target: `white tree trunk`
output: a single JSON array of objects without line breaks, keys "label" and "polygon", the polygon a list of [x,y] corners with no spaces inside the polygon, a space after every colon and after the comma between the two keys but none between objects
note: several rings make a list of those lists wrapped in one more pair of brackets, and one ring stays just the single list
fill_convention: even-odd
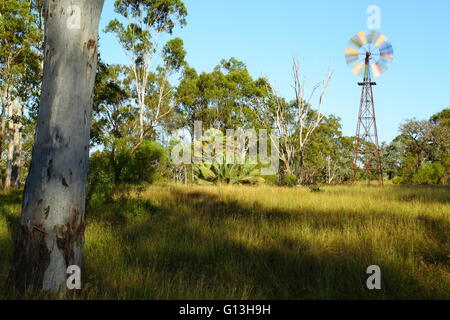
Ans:
[{"label": "white tree trunk", "polygon": [[4,189],[8,189],[12,187],[19,187],[20,183],[20,164],[21,142],[21,135],[22,125],[21,121],[22,109],[22,105],[18,98],[11,103],[8,104],[8,144],[6,162],[6,173]]},{"label": "white tree trunk", "polygon": [[22,122],[23,110],[23,104],[18,99],[14,105],[14,113],[18,120],[14,124],[14,130],[12,142],[13,144],[13,155],[12,159],[11,180],[11,186],[15,188],[20,188],[20,176],[21,164],[22,142],[22,130],[23,126]]},{"label": "white tree trunk", "polygon": [[8,102],[7,103],[8,95],[7,91],[5,88],[1,93],[1,104],[2,110],[0,116],[0,155],[1,157],[4,136],[5,135],[6,123],[6,114]]},{"label": "white tree trunk", "polygon": [[66,270],[69,265],[80,265],[82,257],[82,246],[84,230],[85,192],[88,164],[89,142],[94,80],[96,75],[98,26],[104,0],[44,0],[45,34],[44,71],[38,120],[31,164],[25,187],[21,220],[21,230],[16,243],[15,260],[11,278],[17,288],[22,290],[29,287],[55,292],[66,287]]},{"label": "white tree trunk", "polygon": [[[0,158],[2,157],[3,153],[3,148],[6,130],[6,117],[8,105],[8,99],[9,97],[7,88],[5,88],[1,93],[1,100],[2,98],[1,104],[2,110],[0,116]],[[4,185],[2,185],[1,188],[4,189]],[[1,178],[0,180],[0,184],[2,184]]]},{"label": "white tree trunk", "polygon": [[7,136],[8,140],[8,144],[6,162],[6,168],[5,181],[4,188],[8,190],[11,186],[11,181],[12,165],[14,149],[13,140],[14,131],[13,112],[13,103],[9,103],[7,108],[8,120],[8,134]]}]

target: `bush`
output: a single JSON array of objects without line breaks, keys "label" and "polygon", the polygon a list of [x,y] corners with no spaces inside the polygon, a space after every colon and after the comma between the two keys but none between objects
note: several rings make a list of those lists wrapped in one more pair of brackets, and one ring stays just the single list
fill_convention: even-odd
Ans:
[{"label": "bush", "polygon": [[151,183],[161,178],[157,173],[157,166],[164,161],[164,149],[161,145],[154,141],[144,141],[133,155],[129,156],[129,151],[124,148],[115,154],[114,160],[110,150],[98,151],[92,154],[90,158],[89,167],[87,197],[87,203],[91,205],[92,201],[105,202],[112,200],[113,195],[120,183],[127,183],[135,185],[145,183]]},{"label": "bush", "polygon": [[272,186],[278,185],[279,183],[279,176],[277,175],[265,175],[261,177],[263,177],[265,181],[265,184]]},{"label": "bush", "polygon": [[161,163],[164,159],[165,152],[163,146],[155,141],[144,141],[137,150],[132,156],[125,166],[123,172],[122,181],[134,184],[139,184],[143,182],[151,183],[154,181],[157,165]]},{"label": "bush", "polygon": [[92,154],[89,160],[89,170],[87,188],[87,203],[89,203],[93,200],[97,200],[103,202],[111,199],[115,188],[114,175],[113,170],[110,164],[109,153],[98,151]]},{"label": "bush", "polygon": [[412,177],[412,184],[423,184],[427,185],[432,184],[439,184],[440,181],[444,174],[445,169],[440,163],[436,162],[437,163],[430,163],[422,164],[417,172]]},{"label": "bush", "polygon": [[393,184],[400,184],[404,183],[404,181],[402,177],[396,176],[398,177],[395,177],[391,180]]},{"label": "bush", "polygon": [[321,186],[314,185],[312,186],[309,187],[309,188],[311,192],[323,192],[322,188],[321,190],[320,187]]},{"label": "bush", "polygon": [[298,184],[298,177],[292,174],[286,174],[282,176],[281,182],[280,184],[284,186],[292,187]]},{"label": "bush", "polygon": [[259,176],[251,176],[243,178],[240,181],[241,184],[257,185],[261,185],[265,184],[265,180],[263,177]]}]

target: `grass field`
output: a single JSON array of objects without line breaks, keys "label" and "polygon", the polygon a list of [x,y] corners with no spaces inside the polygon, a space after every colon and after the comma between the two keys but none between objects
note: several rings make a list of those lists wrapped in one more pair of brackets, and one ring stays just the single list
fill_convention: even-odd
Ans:
[{"label": "grass field", "polygon": [[[153,186],[142,192],[119,196],[105,204],[96,204],[88,210],[82,292],[72,296],[78,299],[394,299],[450,299],[450,187],[419,187],[387,186],[383,188],[359,186],[342,186],[324,187],[322,192],[312,192],[307,188],[257,187],[233,186],[213,187]],[[15,191],[0,197],[0,297],[11,297],[3,287],[12,254],[11,229],[18,224],[21,192]],[[368,290],[366,286],[366,268],[370,265],[380,265],[382,284],[382,290]]]}]

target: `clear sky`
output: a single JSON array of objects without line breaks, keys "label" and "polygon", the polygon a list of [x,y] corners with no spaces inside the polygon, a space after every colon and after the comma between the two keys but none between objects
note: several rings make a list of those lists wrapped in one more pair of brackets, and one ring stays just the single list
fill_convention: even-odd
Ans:
[{"label": "clear sky", "polygon": [[[354,135],[361,91],[357,85],[358,77],[351,73],[345,63],[344,50],[349,39],[356,33],[367,29],[366,23],[368,16],[366,10],[369,5],[378,5],[381,9],[381,32],[388,37],[394,48],[395,58],[389,70],[376,80],[378,84],[374,89],[379,141],[391,141],[398,133],[398,126],[403,120],[411,118],[424,119],[450,105],[450,0],[429,0],[425,1],[409,0],[278,0],[186,0],[188,26],[174,31],[173,37],[182,37],[187,51],[187,62],[199,72],[210,72],[221,59],[234,57],[245,62],[253,77],[266,76],[275,84],[280,94],[287,98],[293,98],[291,73],[292,57],[297,56],[310,83],[320,81],[330,65],[334,68],[334,76],[324,106],[323,112],[341,117],[344,135]],[[108,63],[127,63],[127,59],[112,35],[101,32],[100,50],[103,60]],[[106,0],[101,22],[101,31],[114,16],[113,0]]]}]

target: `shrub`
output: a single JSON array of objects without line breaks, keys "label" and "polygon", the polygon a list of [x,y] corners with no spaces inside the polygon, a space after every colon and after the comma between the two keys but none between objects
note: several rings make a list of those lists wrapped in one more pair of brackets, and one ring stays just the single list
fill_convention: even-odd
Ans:
[{"label": "shrub", "polygon": [[106,202],[111,200],[114,193],[117,189],[119,184],[123,183],[127,183],[135,185],[145,183],[151,183],[161,178],[157,173],[157,166],[164,161],[164,149],[161,145],[154,141],[144,141],[132,156],[126,148],[116,151],[114,159],[110,150],[98,151],[90,155],[87,196],[87,203],[92,205],[92,201]]},{"label": "shrub", "polygon": [[400,184],[404,183],[404,181],[402,177],[396,176],[398,177],[395,177],[391,180],[393,184]]},{"label": "shrub", "polygon": [[279,176],[277,175],[264,175],[263,177],[265,181],[265,184],[269,185],[274,186],[279,184]]},{"label": "shrub", "polygon": [[135,184],[139,184],[143,182],[147,182],[151,183],[154,181],[157,165],[164,161],[164,156],[165,154],[163,146],[155,141],[144,141],[130,159],[127,163],[123,171],[123,176],[121,177],[124,182]]},{"label": "shrub", "polygon": [[314,185],[312,186],[309,187],[309,188],[311,192],[321,192],[324,190],[320,189],[320,186]]},{"label": "shrub", "polygon": [[109,153],[104,151],[102,152],[98,151],[91,155],[89,162],[89,170],[87,188],[87,203],[91,203],[91,200],[97,200],[101,202],[106,201],[112,198],[112,194],[115,188],[114,175],[113,170],[110,164]]},{"label": "shrub", "polygon": [[282,176],[281,182],[280,184],[284,186],[292,187],[298,184],[298,177],[293,174],[286,174]]},{"label": "shrub", "polygon": [[412,184],[438,184],[444,174],[445,169],[440,163],[436,162],[437,163],[430,163],[422,164],[417,172],[412,177]]}]

